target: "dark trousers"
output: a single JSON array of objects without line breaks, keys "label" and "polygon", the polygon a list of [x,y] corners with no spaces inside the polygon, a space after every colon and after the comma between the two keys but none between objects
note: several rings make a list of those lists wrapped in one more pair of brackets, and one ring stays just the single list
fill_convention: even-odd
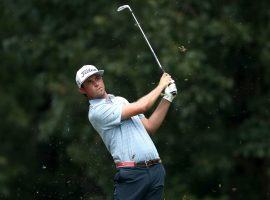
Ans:
[{"label": "dark trousers", "polygon": [[156,164],[149,167],[131,167],[119,168],[117,173],[115,174],[114,181],[115,185],[114,186],[114,200],[161,200],[163,195],[164,182],[165,176],[165,170],[162,164]]}]

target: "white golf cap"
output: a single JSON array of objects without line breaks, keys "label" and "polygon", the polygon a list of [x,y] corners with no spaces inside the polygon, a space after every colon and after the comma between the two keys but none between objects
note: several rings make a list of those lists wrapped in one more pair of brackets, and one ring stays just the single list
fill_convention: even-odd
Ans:
[{"label": "white golf cap", "polygon": [[91,65],[85,65],[79,69],[76,74],[76,82],[79,88],[81,88],[82,83],[89,77],[93,75],[94,74],[96,74],[103,75],[104,71],[105,70],[98,70],[95,66]]}]

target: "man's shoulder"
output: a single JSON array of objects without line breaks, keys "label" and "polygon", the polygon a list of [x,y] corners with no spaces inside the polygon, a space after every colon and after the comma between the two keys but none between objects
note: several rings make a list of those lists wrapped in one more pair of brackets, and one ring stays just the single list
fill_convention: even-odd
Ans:
[{"label": "man's shoulder", "polygon": [[102,103],[94,105],[91,105],[90,103],[89,108],[89,114],[92,113],[92,114],[97,113],[107,105],[106,102],[102,102]]},{"label": "man's shoulder", "polygon": [[129,101],[125,98],[120,96],[116,96],[115,99],[116,101],[120,101],[125,103],[129,103]]},{"label": "man's shoulder", "polygon": [[89,113],[93,113],[98,112],[104,109],[106,110],[106,107],[108,110],[108,108],[117,104],[120,104],[118,105],[129,103],[128,100],[123,97],[119,96],[109,95],[110,100],[103,100],[95,101],[95,103],[91,103],[90,101],[89,109]]},{"label": "man's shoulder", "polygon": [[105,113],[103,112],[113,112],[116,108],[117,107],[121,107],[122,104],[128,103],[128,101],[124,98],[120,96],[111,96],[112,100],[105,101],[101,101],[97,103],[93,104],[90,103],[89,108],[89,118],[97,115],[101,115]]}]

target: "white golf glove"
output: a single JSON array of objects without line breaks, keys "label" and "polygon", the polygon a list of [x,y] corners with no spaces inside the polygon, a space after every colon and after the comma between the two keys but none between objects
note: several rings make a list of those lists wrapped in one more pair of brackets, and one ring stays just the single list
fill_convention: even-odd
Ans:
[{"label": "white golf glove", "polygon": [[169,101],[170,102],[172,102],[175,97],[176,97],[177,93],[177,89],[175,83],[175,82],[173,79],[171,82],[165,89],[163,98]]}]

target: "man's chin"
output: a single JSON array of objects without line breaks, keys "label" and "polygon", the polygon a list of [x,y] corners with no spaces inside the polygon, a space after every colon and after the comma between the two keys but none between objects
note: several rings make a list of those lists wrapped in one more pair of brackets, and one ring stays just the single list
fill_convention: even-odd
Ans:
[{"label": "man's chin", "polygon": [[104,98],[105,96],[105,91],[104,91],[97,93],[96,98]]}]

